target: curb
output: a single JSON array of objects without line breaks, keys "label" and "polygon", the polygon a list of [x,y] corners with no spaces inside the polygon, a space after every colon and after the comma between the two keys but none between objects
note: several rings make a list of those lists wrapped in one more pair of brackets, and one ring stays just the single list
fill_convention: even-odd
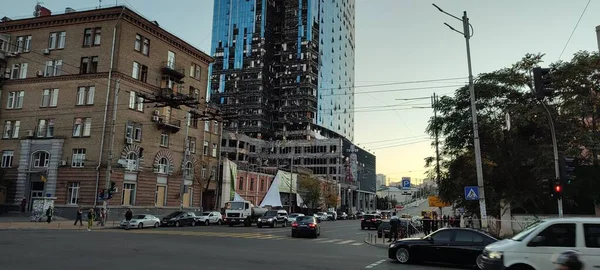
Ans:
[{"label": "curb", "polygon": [[372,246],[380,248],[386,248],[387,250],[388,246],[387,245],[379,244],[371,243],[367,240],[367,236],[364,240],[365,243]]}]

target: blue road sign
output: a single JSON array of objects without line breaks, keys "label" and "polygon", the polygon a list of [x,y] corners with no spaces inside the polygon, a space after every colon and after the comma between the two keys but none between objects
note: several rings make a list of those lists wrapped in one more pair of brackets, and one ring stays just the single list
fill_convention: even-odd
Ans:
[{"label": "blue road sign", "polygon": [[458,208],[458,210],[460,214],[464,214],[465,213],[465,209],[461,207],[462,208]]},{"label": "blue road sign", "polygon": [[465,186],[464,191],[466,201],[467,200],[479,200],[479,193],[478,186]]},{"label": "blue road sign", "polygon": [[402,177],[401,184],[402,189],[405,190],[410,190],[411,188],[411,178],[409,177]]}]

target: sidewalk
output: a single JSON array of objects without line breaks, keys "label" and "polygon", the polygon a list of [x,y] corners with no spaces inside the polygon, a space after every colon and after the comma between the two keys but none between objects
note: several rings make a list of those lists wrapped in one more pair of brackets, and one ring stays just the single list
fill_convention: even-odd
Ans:
[{"label": "sidewalk", "polygon": [[[74,225],[75,220],[70,220],[60,217],[54,217],[51,223],[49,224],[44,221],[42,222],[34,222],[30,221],[30,217],[23,215],[14,215],[10,216],[0,216],[0,230],[34,230],[38,229],[47,230],[76,230],[87,229],[87,223],[84,219],[83,226]],[[120,225],[118,222],[107,221],[105,226],[103,227],[97,225],[97,220],[94,223],[93,229],[105,229],[114,228]]]}]

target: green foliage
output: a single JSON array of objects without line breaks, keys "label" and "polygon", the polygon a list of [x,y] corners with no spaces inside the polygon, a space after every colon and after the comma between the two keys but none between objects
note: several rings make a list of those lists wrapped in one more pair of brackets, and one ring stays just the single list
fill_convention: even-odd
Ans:
[{"label": "green foliage", "polygon": [[[499,216],[499,200],[508,200],[514,208],[526,205],[534,211],[541,209],[540,203],[548,199],[542,193],[538,183],[544,178],[554,179],[554,163],[551,139],[546,111],[531,93],[530,70],[542,62],[543,54],[529,54],[510,67],[479,75],[475,82],[484,183],[488,214]],[[598,92],[600,88],[600,60],[597,53],[578,52],[570,62],[561,62],[552,65],[555,88],[559,90],[550,101],[551,114],[555,121],[557,137],[561,154],[580,156],[582,147],[589,149],[589,154],[581,157],[585,164],[596,164],[600,140],[596,125],[598,115]],[[469,92],[466,86],[455,91],[454,96],[442,96],[436,106],[438,117],[430,119],[426,132],[432,136],[438,131],[443,140],[441,148],[442,174],[439,186],[439,195],[442,200],[452,202],[471,211],[478,212],[478,202],[464,201],[463,186],[477,185]],[[579,179],[581,188],[571,190],[599,202],[600,191],[598,185],[584,184],[600,176],[600,169],[587,170]],[[429,177],[433,176],[435,160],[430,157],[425,160]],[[505,116],[508,112],[511,117],[510,130],[506,129]]]},{"label": "green foliage", "polygon": [[297,177],[299,177],[298,183],[300,191],[303,195],[302,197],[305,204],[312,209],[316,209],[318,207],[321,196],[321,192],[322,188],[319,180],[313,176],[301,174]]}]

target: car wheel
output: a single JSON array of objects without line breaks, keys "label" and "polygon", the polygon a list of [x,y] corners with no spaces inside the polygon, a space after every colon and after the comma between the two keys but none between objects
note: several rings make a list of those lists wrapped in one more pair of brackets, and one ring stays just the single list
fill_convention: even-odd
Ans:
[{"label": "car wheel", "polygon": [[377,238],[382,238],[383,235],[380,233],[379,232],[377,236],[379,237]]},{"label": "car wheel", "polygon": [[320,228],[317,233],[317,236],[320,236]]},{"label": "car wheel", "polygon": [[160,225],[159,221],[158,223],[157,221],[154,225],[154,228],[158,228]]},{"label": "car wheel", "polygon": [[139,229],[142,229],[143,227],[143,223],[139,223],[138,226]]},{"label": "car wheel", "polygon": [[217,223],[218,225],[222,225],[222,220],[219,219]]},{"label": "car wheel", "polygon": [[262,224],[258,224],[257,226],[258,228],[262,228]]},{"label": "car wheel", "polygon": [[396,260],[400,263],[405,264],[409,262],[410,256],[408,249],[401,247],[396,250],[396,256],[395,254]]},{"label": "car wheel", "polygon": [[365,227],[361,227],[362,230],[365,230]]},{"label": "car wheel", "polygon": [[282,225],[283,228],[284,226],[284,229],[287,225],[287,221],[284,221]]},{"label": "car wheel", "polygon": [[205,223],[206,226],[209,226],[210,224],[209,220],[206,220]]},{"label": "car wheel", "polygon": [[291,234],[292,238],[296,238],[297,236],[296,232],[292,232]]},{"label": "car wheel", "polygon": [[272,228],[276,227],[277,226],[277,222],[275,221],[269,226]]},{"label": "car wheel", "polygon": [[196,224],[196,222],[194,219],[191,223],[191,225],[193,228]]},{"label": "car wheel", "polygon": [[180,225],[181,225],[179,221],[176,221],[175,223],[175,227],[180,227]]},{"label": "car wheel", "polygon": [[311,236],[314,238],[317,238],[318,237],[318,233],[317,232],[313,232],[315,233]]}]

